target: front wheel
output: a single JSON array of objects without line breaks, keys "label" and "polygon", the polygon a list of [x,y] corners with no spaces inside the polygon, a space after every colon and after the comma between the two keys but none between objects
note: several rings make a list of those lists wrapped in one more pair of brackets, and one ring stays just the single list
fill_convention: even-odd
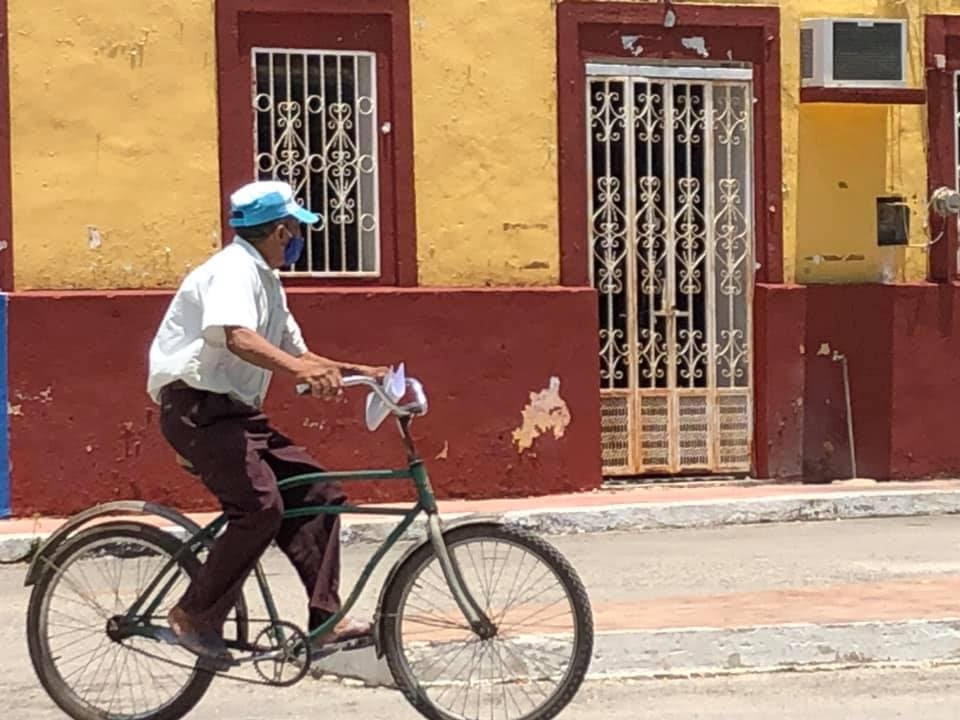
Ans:
[{"label": "front wheel", "polygon": [[449,552],[458,565],[467,590],[495,626],[494,636],[484,639],[473,632],[451,594],[431,544],[423,544],[398,569],[381,606],[381,642],[394,680],[414,707],[429,720],[546,720],[558,714],[576,694],[590,665],[593,645],[593,619],[587,593],[572,566],[551,544],[520,528],[492,523],[480,523],[453,528],[443,535]]}]

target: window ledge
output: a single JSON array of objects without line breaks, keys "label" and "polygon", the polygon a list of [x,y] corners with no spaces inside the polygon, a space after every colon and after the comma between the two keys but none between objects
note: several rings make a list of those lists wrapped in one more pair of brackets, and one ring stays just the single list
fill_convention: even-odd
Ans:
[{"label": "window ledge", "polygon": [[892,88],[886,89],[864,88],[802,87],[800,93],[800,103],[858,103],[881,104],[926,104],[926,90],[922,88]]}]

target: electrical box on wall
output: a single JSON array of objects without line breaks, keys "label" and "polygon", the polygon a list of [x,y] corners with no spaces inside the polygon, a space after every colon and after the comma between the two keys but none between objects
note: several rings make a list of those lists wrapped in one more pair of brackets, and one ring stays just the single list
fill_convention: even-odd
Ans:
[{"label": "electrical box on wall", "polygon": [[877,197],[876,205],[877,219],[877,245],[882,246],[901,246],[909,244],[909,237],[910,209],[902,196]]},{"label": "electrical box on wall", "polygon": [[801,74],[803,87],[843,88],[903,88],[907,82],[907,23],[903,20],[820,18],[803,21],[801,25]]}]

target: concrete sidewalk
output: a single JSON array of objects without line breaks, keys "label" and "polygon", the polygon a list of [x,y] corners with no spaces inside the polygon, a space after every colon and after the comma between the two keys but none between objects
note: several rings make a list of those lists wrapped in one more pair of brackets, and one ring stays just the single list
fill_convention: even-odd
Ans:
[{"label": "concrete sidewalk", "polygon": [[[960,480],[878,483],[867,479],[822,485],[703,482],[678,485],[613,486],[587,493],[475,501],[453,500],[439,502],[441,512],[448,521],[472,515],[494,516],[547,535],[716,527],[786,522],[960,514]],[[33,548],[63,523],[63,518],[22,518],[0,520],[0,562],[9,562],[28,556]],[[393,527],[395,519],[363,515],[344,516],[342,537],[345,543],[381,542]],[[212,513],[193,513],[189,516],[202,525],[216,516]],[[417,523],[407,532],[406,539],[422,537],[423,527]],[[163,526],[163,520],[138,517]],[[404,507],[395,503],[381,507]]]}]

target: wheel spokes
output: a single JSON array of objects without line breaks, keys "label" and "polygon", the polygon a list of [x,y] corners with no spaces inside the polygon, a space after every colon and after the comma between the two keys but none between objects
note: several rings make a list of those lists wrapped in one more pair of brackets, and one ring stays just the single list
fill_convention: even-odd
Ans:
[{"label": "wheel spokes", "polygon": [[[167,647],[154,640],[137,635],[114,641],[107,634],[107,619],[123,613],[147,587],[170,557],[163,550],[146,541],[123,537],[91,544],[53,568],[55,575],[44,601],[45,632],[43,639],[55,671],[77,701],[111,718],[146,718],[167,705],[180,694],[194,676],[194,670],[171,665],[138,652],[138,648],[149,648],[151,654],[192,665],[195,660],[186,650]],[[162,605],[171,605],[185,588],[187,580],[182,568],[178,568],[179,577]],[[182,656],[177,660],[171,657],[171,653]]]},{"label": "wheel spokes", "polygon": [[451,717],[473,720],[517,720],[528,717],[556,694],[572,664],[576,643],[576,626],[572,598],[550,565],[523,545],[494,537],[482,537],[454,544],[451,550],[469,592],[495,625],[497,634],[484,640],[473,633],[451,595],[436,558],[429,559],[407,590],[397,625],[405,663],[433,704]]}]

